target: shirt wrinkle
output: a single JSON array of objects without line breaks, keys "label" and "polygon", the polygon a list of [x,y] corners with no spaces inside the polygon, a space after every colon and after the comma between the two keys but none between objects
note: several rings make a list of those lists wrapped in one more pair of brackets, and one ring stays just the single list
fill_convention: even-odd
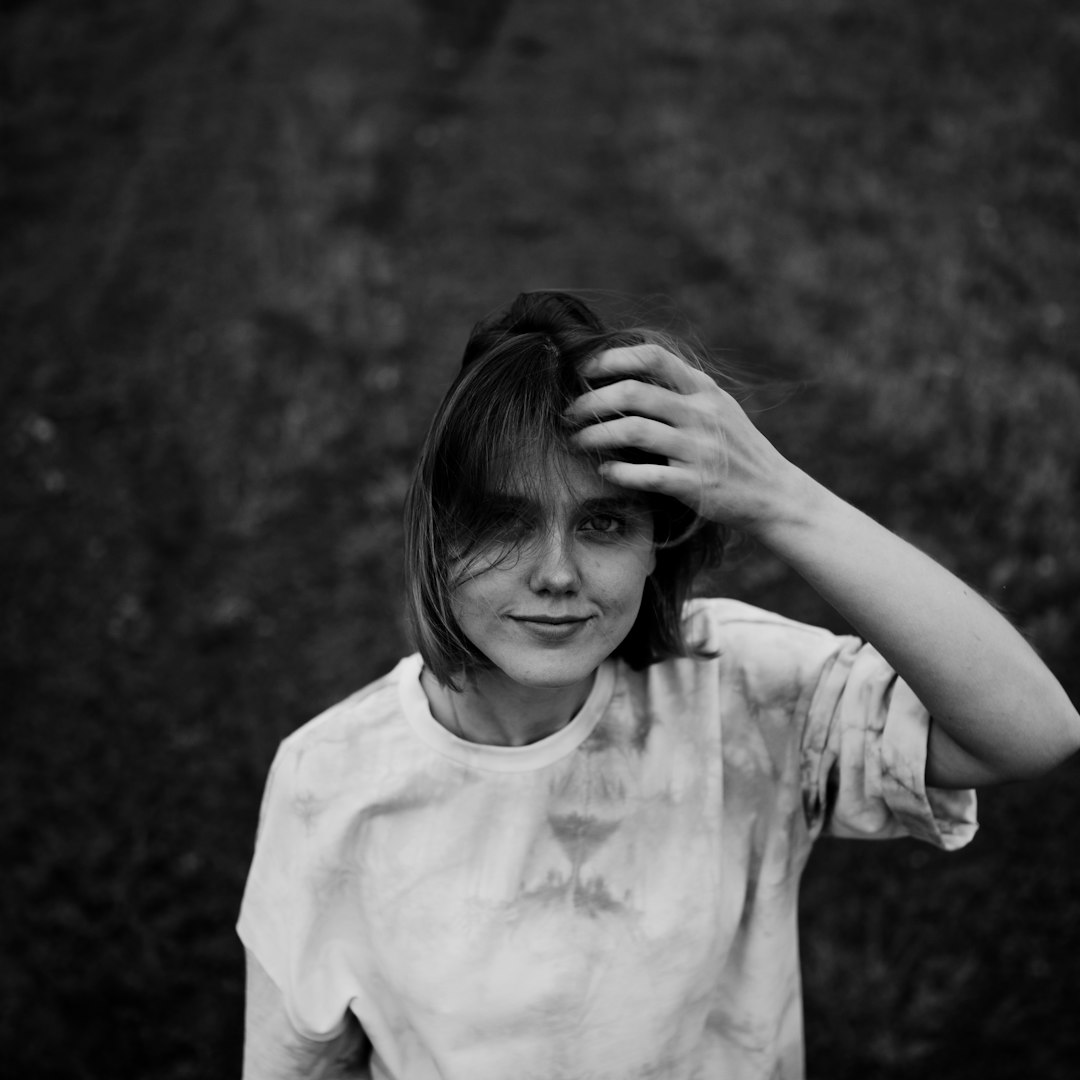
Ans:
[{"label": "shirt wrinkle", "polygon": [[813,840],[819,833],[870,838],[912,835],[950,849],[968,841],[975,830],[973,793],[928,791],[923,783],[929,717],[910,691],[871,646],[734,602],[698,600],[687,613],[716,654],[708,659],[678,658],[635,672],[618,663],[598,679],[578,728],[534,745],[489,754],[452,738],[432,717],[419,683],[420,658],[405,658],[392,673],[317,718],[284,741],[269,775],[238,931],[280,989],[297,1031],[320,1039],[352,1012],[373,1044],[371,1080],[505,1080],[507,1076],[609,1080],[802,1077],[797,888]]}]

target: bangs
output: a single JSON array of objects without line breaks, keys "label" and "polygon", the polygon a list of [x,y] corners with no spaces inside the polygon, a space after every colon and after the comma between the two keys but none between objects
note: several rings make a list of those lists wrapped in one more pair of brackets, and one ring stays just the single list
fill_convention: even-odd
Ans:
[{"label": "bangs", "polygon": [[514,494],[538,501],[558,483],[567,479],[569,460],[583,458],[568,442],[573,430],[563,416],[570,403],[587,388],[575,365],[566,363],[546,338],[538,337],[525,348],[519,342],[511,355],[489,357],[484,363],[464,372],[455,389],[452,419],[440,434],[431,492],[437,514],[445,531],[446,553],[459,560],[486,543],[499,539],[507,524],[499,496]]},{"label": "bangs", "polygon": [[[515,550],[513,539],[523,522],[508,512],[504,496],[513,495],[539,506],[549,502],[551,493],[572,486],[570,475],[575,462],[597,466],[610,459],[642,464],[666,464],[665,458],[631,447],[595,452],[584,451],[569,442],[580,425],[568,423],[564,412],[577,397],[612,380],[585,380],[579,369],[588,357],[604,349],[640,343],[637,333],[621,333],[585,340],[572,353],[560,352],[547,337],[537,335],[527,343],[517,340],[512,350],[496,348],[482,363],[464,371],[449,396],[446,424],[438,434],[431,493],[442,532],[443,556],[450,562],[470,559],[485,548],[504,547],[505,551],[494,556],[501,561]],[[692,536],[703,522],[694,511],[671,497],[638,493],[654,517],[654,541],[658,547],[677,547]]]}]

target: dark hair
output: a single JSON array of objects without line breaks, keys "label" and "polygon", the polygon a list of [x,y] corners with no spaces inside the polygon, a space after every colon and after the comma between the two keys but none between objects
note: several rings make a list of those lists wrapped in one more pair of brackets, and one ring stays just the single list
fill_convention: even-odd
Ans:
[{"label": "dark hair", "polygon": [[[490,521],[488,496],[512,478],[517,486],[541,483],[527,466],[538,461],[557,467],[571,452],[564,411],[575,398],[598,384],[581,376],[582,364],[600,351],[623,346],[659,344],[700,367],[693,354],[675,340],[653,329],[611,329],[581,299],[562,292],[521,293],[508,308],[476,324],[465,348],[461,369],[444,397],[427,434],[406,503],[405,524],[407,605],[414,639],[429,670],[444,684],[457,687],[459,678],[491,665],[460,629],[452,612],[453,568],[497,539],[498,522]],[[699,571],[721,561],[726,530],[668,496],[647,496],[653,515],[656,566],[646,583],[640,611],[630,632],[614,652],[636,669],[669,657],[701,652],[685,642],[683,631],[683,606]],[[633,450],[617,455],[624,460],[649,460],[648,455]]]}]

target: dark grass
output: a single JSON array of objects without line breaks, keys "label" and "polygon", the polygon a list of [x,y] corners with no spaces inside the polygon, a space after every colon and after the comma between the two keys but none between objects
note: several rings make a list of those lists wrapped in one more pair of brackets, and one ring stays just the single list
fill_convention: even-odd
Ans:
[{"label": "dark grass", "polygon": [[[763,385],[749,401],[769,435],[810,471],[941,558],[1010,612],[1077,696],[1080,629],[1080,358],[1080,24],[1068,3],[951,0],[925,5],[866,0],[486,3],[400,4],[229,2],[164,6],[25,0],[0,15],[5,81],[2,305],[2,678],[7,732],[0,762],[5,875],[0,1015],[5,1073],[39,1077],[204,1077],[236,1074],[241,1031],[242,962],[233,931],[266,767],[278,740],[300,722],[389,667],[405,647],[399,611],[400,506],[414,450],[473,319],[525,287],[597,288],[608,305],[643,296],[648,317],[677,311]],[[1071,1077],[1080,1057],[1073,1016],[1080,985],[1080,831],[1075,761],[1047,780],[985,794],[982,833],[969,850],[949,858],[915,845],[822,844],[803,889],[809,1064],[813,1077]],[[817,598],[762,552],[745,551],[719,582],[726,591],[800,617],[837,625]]]}]

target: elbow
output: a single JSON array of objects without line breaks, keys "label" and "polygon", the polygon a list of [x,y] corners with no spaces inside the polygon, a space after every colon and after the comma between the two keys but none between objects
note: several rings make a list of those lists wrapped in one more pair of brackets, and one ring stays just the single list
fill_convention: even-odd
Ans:
[{"label": "elbow", "polygon": [[1010,755],[997,761],[996,767],[987,765],[995,775],[991,782],[1005,782],[1035,779],[1055,769],[1080,751],[1080,714],[1062,691],[1060,696],[1033,709],[1029,702],[1025,724],[1028,734]]},{"label": "elbow", "polygon": [[1039,778],[1080,752],[1080,714],[1059,683],[1044,670],[1043,677],[1026,682],[1015,680],[1005,701],[1006,693],[998,693],[996,708],[950,733],[949,727],[936,712],[930,734],[930,753],[927,765],[927,784],[936,787],[975,787]]},{"label": "elbow", "polygon": [[1080,713],[1069,701],[1067,709],[1067,716],[1065,722],[1066,733],[1062,757],[1062,761],[1080,752]]},{"label": "elbow", "polygon": [[1030,775],[1035,776],[1049,771],[1080,752],[1080,714],[1062,690],[1060,699],[1043,713],[1044,719],[1040,729],[1043,736],[1039,745],[1038,762],[1033,761]]},{"label": "elbow", "polygon": [[[1016,713],[1030,733],[1030,767],[1024,771],[1030,776],[1037,776],[1050,771],[1080,752],[1080,713],[1058,679],[1040,662],[1040,669],[1027,683],[1026,693],[1014,703],[1023,711]],[[1017,688],[1025,684],[1018,679]]]}]

